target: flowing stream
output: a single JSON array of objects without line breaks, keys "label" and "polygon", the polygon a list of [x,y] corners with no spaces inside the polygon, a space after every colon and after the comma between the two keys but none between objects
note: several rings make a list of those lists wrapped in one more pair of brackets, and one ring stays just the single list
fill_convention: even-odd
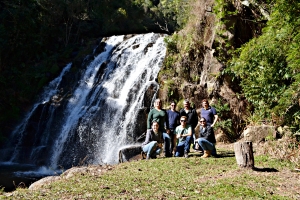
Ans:
[{"label": "flowing stream", "polygon": [[[32,166],[35,172],[45,175],[51,175],[61,168],[65,169],[82,164],[118,164],[118,152],[121,147],[131,144],[136,144],[135,139],[141,135],[146,129],[145,123],[146,119],[141,113],[145,112],[145,107],[150,107],[153,96],[157,90],[158,86],[155,80],[162,64],[165,54],[166,48],[163,40],[165,36],[161,34],[149,33],[132,36],[113,36],[102,40],[102,53],[95,55],[93,60],[89,62],[81,72],[77,79],[71,81],[68,75],[72,69],[72,63],[68,64],[62,71],[60,75],[46,87],[36,103],[20,125],[13,131],[10,143],[5,148],[0,150],[2,156],[0,166]],[[14,175],[22,173],[14,170]],[[151,94],[151,98],[146,96]]]}]

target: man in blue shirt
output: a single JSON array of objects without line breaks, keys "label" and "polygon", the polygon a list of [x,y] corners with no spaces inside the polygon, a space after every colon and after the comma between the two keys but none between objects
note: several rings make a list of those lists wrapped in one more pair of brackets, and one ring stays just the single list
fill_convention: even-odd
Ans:
[{"label": "man in blue shirt", "polygon": [[200,116],[205,118],[206,120],[207,125],[211,126],[212,127],[214,126],[218,119],[218,116],[215,108],[210,106],[207,99],[203,99],[202,102],[202,104],[203,108],[201,109]]},{"label": "man in blue shirt", "polygon": [[179,119],[180,121],[180,115],[178,111],[176,111],[176,104],[173,100],[170,105],[170,110],[167,110],[168,119],[169,123],[170,135],[169,133],[172,142],[171,143],[171,152],[175,153],[176,148],[176,144],[177,140],[176,135],[174,132],[177,126],[180,125]]}]

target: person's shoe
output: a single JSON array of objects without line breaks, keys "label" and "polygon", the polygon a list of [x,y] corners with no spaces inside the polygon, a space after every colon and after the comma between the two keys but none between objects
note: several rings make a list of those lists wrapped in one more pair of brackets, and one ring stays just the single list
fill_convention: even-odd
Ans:
[{"label": "person's shoe", "polygon": [[141,152],[142,159],[146,159],[147,156],[146,155],[144,151]]},{"label": "person's shoe", "polygon": [[199,145],[197,141],[195,144],[195,150],[199,151]]},{"label": "person's shoe", "polygon": [[150,155],[147,155],[146,158],[146,160],[149,160],[150,159]]},{"label": "person's shoe", "polygon": [[207,150],[204,150],[204,155],[200,157],[203,158],[207,158],[211,156],[211,151]]},{"label": "person's shoe", "polygon": [[173,156],[175,156],[176,152],[176,150],[173,150],[172,153]]},{"label": "person's shoe", "polygon": [[188,152],[186,150],[184,153],[184,157],[187,158],[188,158]]},{"label": "person's shoe", "polygon": [[165,156],[166,158],[171,157],[172,157],[172,154],[165,154]]}]

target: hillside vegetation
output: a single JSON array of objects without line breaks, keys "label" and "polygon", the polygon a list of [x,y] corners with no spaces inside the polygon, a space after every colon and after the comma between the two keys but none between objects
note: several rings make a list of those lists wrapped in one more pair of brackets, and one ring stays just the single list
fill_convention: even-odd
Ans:
[{"label": "hillside vegetation", "polygon": [[[191,3],[191,8],[187,22],[183,29],[167,38],[168,52],[164,67],[160,73],[160,79],[163,84],[162,89],[163,100],[168,102],[174,99],[179,99],[179,104],[185,98],[193,99],[197,108],[201,107],[201,99],[206,98],[210,99],[219,112],[220,119],[215,128],[221,128],[231,139],[238,138],[246,125],[255,125],[268,124],[278,126],[289,126],[292,132],[299,132],[300,124],[300,84],[299,73],[300,68],[299,45],[300,31],[299,27],[300,5],[298,1],[292,0],[258,1],[230,1],[226,0],[206,1],[199,0]],[[212,69],[214,65],[218,65],[217,70],[207,71],[206,82],[203,82],[203,71],[209,55],[207,52],[212,52],[218,63],[211,61],[208,67]],[[208,84],[209,79],[214,83],[213,87]],[[229,94],[229,90],[235,93]],[[214,13],[214,18],[210,12]]]}]

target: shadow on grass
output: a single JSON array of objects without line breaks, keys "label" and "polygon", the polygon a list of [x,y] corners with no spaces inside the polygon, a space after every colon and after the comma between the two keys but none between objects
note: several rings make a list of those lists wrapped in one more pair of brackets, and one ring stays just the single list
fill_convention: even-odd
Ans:
[{"label": "shadow on grass", "polygon": [[274,168],[260,168],[254,167],[253,169],[254,171],[263,172],[278,172],[278,170]]},{"label": "shadow on grass", "polygon": [[[217,154],[216,156],[212,156],[212,157],[219,158],[229,157],[233,157],[235,156],[234,151],[221,150],[217,150]],[[203,155],[203,153],[197,152],[191,152],[190,154],[189,152],[189,157],[199,157]]]}]

